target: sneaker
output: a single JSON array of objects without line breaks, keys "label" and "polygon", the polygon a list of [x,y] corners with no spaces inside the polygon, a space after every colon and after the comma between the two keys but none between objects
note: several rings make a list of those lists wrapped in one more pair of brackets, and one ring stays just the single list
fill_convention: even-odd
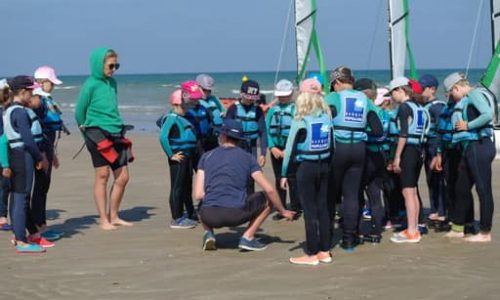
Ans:
[{"label": "sneaker", "polygon": [[344,238],[341,243],[340,246],[344,251],[349,252],[353,252],[356,247],[364,242],[364,240],[359,238],[360,237],[356,237],[352,238]]},{"label": "sneaker", "polygon": [[372,218],[372,214],[370,209],[366,207],[365,206],[362,210],[362,216],[364,220],[371,220]]},{"label": "sneaker", "polygon": [[260,242],[255,238],[254,238],[251,240],[249,240],[242,236],[240,239],[238,247],[241,249],[251,251],[261,251],[266,249],[268,247],[267,246]]},{"label": "sneaker", "polygon": [[51,230],[49,230],[42,233],[41,232],[41,237],[49,241],[55,241],[61,238],[62,236],[63,235],[58,233],[58,232]]},{"label": "sneaker", "polygon": [[300,219],[301,215],[302,215],[302,211],[300,210],[294,210],[295,212],[295,216],[294,214],[293,220],[295,221],[299,219]]},{"label": "sneaker", "polygon": [[392,242],[397,243],[416,243],[420,242],[421,238],[421,236],[420,232],[417,232],[413,234],[411,234],[406,230],[403,231],[393,235],[390,239]]},{"label": "sneaker", "polygon": [[427,224],[418,224],[418,230],[422,236],[423,235],[428,234],[428,229],[426,225]]},{"label": "sneaker", "polygon": [[316,255],[312,256],[306,255],[298,257],[291,257],[289,260],[290,263],[300,265],[318,265],[320,261],[318,259]]},{"label": "sneaker", "polygon": [[385,225],[384,228],[385,230],[389,230],[393,228],[393,225],[391,221],[389,220],[388,220]]},{"label": "sneaker", "polygon": [[22,244],[18,244],[14,247],[16,247],[16,252],[19,253],[43,253],[47,251],[42,247],[42,246],[34,244],[28,244],[20,245]]},{"label": "sneaker", "polygon": [[27,239],[29,243],[38,245],[44,248],[50,248],[55,246],[55,244],[53,242],[49,241],[44,238],[40,236],[38,237],[28,236]]},{"label": "sneaker", "polygon": [[381,243],[382,236],[381,235],[373,234],[371,235],[367,235],[363,237],[364,241],[369,243],[376,244]]},{"label": "sneaker", "polygon": [[13,229],[12,225],[11,225],[8,223],[4,223],[0,224],[0,231],[11,231]]},{"label": "sneaker", "polygon": [[211,231],[205,231],[205,233],[203,237],[203,244],[202,248],[205,252],[206,251],[216,250],[216,240],[213,232]]},{"label": "sneaker", "polygon": [[170,228],[175,229],[191,229],[196,227],[196,224],[193,224],[193,221],[189,219],[182,217],[175,220],[172,220],[170,224]]},{"label": "sneaker", "polygon": [[323,252],[319,251],[317,255],[317,259],[322,263],[331,263],[333,261],[332,256],[332,255],[329,251],[327,252]]},{"label": "sneaker", "polygon": [[283,219],[284,218],[278,211],[272,218],[272,220],[277,221],[279,221]]}]

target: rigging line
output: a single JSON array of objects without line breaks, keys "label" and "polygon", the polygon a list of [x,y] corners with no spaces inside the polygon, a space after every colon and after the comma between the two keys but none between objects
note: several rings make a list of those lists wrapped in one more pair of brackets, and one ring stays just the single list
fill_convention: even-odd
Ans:
[{"label": "rigging line", "polygon": [[474,47],[476,42],[477,32],[479,26],[480,18],[482,10],[483,4],[484,4],[484,0],[481,0],[479,6],[476,17],[476,21],[473,35],[469,52],[469,56],[465,74],[466,78],[468,75],[468,74],[470,67],[471,64]]},{"label": "rigging line", "polygon": [[378,26],[380,22],[380,16],[383,9],[383,1],[385,0],[379,0],[379,7],[376,18],[375,25],[373,30],[369,53],[367,64],[366,63],[367,69],[370,69],[373,56],[373,50],[375,42],[376,35],[378,31]]},{"label": "rigging line", "polygon": [[290,22],[290,17],[293,5],[293,4],[295,0],[291,0],[290,2],[289,9],[288,11],[284,29],[283,32],[283,37],[281,45],[279,57],[273,85],[273,89],[276,84],[281,66],[281,65],[284,49],[288,34],[287,35],[288,31]]}]

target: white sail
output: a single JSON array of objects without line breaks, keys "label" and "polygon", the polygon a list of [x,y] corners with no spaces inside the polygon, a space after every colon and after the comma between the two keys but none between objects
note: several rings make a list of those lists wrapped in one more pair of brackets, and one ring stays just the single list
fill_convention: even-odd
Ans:
[{"label": "white sail", "polygon": [[410,72],[410,77],[415,78],[417,77],[415,64],[409,43],[408,31],[409,17],[408,0],[388,0],[389,6],[389,20],[390,42],[390,54],[391,74],[392,78],[405,76],[406,59],[409,58]]},{"label": "white sail", "polygon": [[500,39],[500,0],[491,0],[492,21],[492,31],[493,45],[493,49],[497,45]]}]

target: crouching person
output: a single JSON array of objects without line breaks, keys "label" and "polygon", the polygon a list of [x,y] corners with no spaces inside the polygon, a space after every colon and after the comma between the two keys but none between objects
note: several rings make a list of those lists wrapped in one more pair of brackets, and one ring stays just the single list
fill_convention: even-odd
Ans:
[{"label": "crouching person", "polygon": [[[215,239],[213,228],[232,227],[249,222],[248,227],[240,239],[239,248],[244,250],[257,251],[265,250],[267,246],[254,238],[255,233],[270,214],[273,206],[288,220],[292,220],[295,212],[284,209],[276,190],[264,175],[255,158],[249,153],[238,147],[240,140],[245,139],[241,122],[227,118],[221,126],[219,136],[219,147],[204,154],[200,160],[194,186],[194,199],[201,201],[199,215],[205,231],[203,239],[203,250],[216,250]],[[246,187],[251,177],[264,191],[254,193],[247,196]]]}]

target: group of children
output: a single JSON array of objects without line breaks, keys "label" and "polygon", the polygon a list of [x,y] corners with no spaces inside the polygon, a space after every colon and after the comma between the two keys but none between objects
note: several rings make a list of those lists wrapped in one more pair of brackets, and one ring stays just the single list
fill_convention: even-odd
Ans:
[{"label": "group of children", "polygon": [[[428,230],[426,224],[438,232],[447,231],[446,237],[461,238],[472,232],[465,240],[472,242],[490,242],[493,204],[491,185],[491,165],[495,155],[492,124],[494,107],[491,94],[485,89],[471,87],[464,75],[457,73],[450,74],[443,82],[447,97],[446,101],[437,99],[438,81],[433,75],[423,75],[418,81],[402,77],[394,78],[387,87],[377,88],[375,82],[367,78],[355,79],[350,68],[340,67],[333,70],[328,81],[319,74],[312,74],[301,83],[298,91],[289,80],[280,80],[275,87],[275,99],[266,114],[256,103],[260,96],[259,84],[252,80],[243,81],[240,92],[241,99],[225,110],[218,98],[212,95],[214,81],[209,75],[199,75],[195,81],[186,81],[169,96],[173,110],[158,120],[161,144],[168,157],[171,175],[170,205],[172,216],[171,228],[194,228],[198,222],[191,198],[192,175],[201,154],[217,146],[217,129],[223,118],[240,120],[246,138],[239,146],[253,155],[261,167],[265,164],[267,148],[269,149],[276,184],[282,203],[286,204],[286,189],[289,193],[291,211],[295,211],[295,219],[303,213],[306,231],[306,255],[289,259],[292,263],[313,265],[330,261],[332,231],[338,222],[342,230],[341,248],[350,251],[363,242],[380,243],[384,229],[396,228],[390,240],[395,243],[418,243]],[[419,174],[425,164],[431,209],[429,216],[424,216],[418,186]],[[471,189],[475,185],[478,192],[480,204],[480,230],[474,230],[474,207]],[[249,182],[248,194],[253,193],[253,183]],[[279,221],[282,217],[278,212],[272,219]],[[324,94],[325,84],[330,93]]]},{"label": "group of children", "polygon": [[[46,249],[55,246],[53,242],[61,237],[62,233],[54,230],[47,230],[46,207],[47,195],[50,185],[52,167],[58,168],[59,164],[56,148],[57,140],[60,136],[61,131],[66,130],[61,118],[61,112],[56,102],[52,99],[51,94],[55,86],[63,83],[57,78],[53,68],[46,66],[41,66],[34,73],[34,78],[29,76],[18,76],[5,80],[0,80],[0,102],[2,114],[0,125],[0,158],[2,181],[0,188],[0,229],[7,231],[13,230],[11,241],[18,253],[42,253]],[[7,222],[10,215],[10,224]]]}]

